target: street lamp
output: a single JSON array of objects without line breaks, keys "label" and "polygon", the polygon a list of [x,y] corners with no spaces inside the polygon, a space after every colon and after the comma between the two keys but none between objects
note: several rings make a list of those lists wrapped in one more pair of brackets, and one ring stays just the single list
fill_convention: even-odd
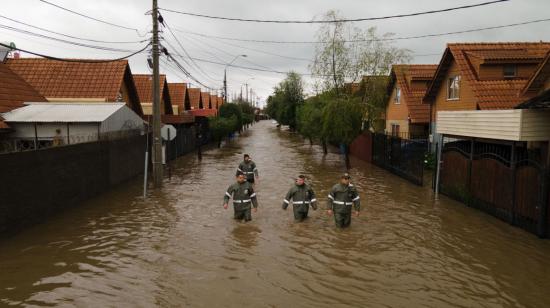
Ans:
[{"label": "street lamp", "polygon": [[235,56],[235,58],[224,67],[224,96],[223,94],[224,99],[224,103],[228,102],[227,101],[227,84],[226,71],[227,67],[231,65],[234,62],[240,57],[245,57],[246,59],[247,55],[245,54],[240,55]]}]

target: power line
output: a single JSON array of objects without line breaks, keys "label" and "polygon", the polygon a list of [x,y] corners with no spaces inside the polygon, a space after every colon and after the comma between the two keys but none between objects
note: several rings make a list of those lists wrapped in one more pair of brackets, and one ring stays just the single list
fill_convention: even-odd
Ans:
[{"label": "power line", "polygon": [[[546,19],[540,19],[502,25],[478,28],[463,30],[439,33],[421,35],[397,37],[392,38],[372,39],[346,40],[343,42],[347,43],[352,43],[374,41],[389,41],[406,40],[423,38],[445,36],[449,35],[469,33],[482,31],[499,29],[512,27],[525,25],[550,21],[550,18]],[[195,35],[223,40],[246,42],[259,43],[282,44],[319,44],[330,43],[323,41],[290,41],[268,40],[261,40],[237,38],[217,36],[182,30],[182,32]]]},{"label": "power line", "polygon": [[200,36],[207,38],[209,38],[226,45],[246,50],[254,51],[255,52],[278,57],[292,60],[308,62],[312,62],[311,59],[302,58],[282,55],[273,53],[258,49],[243,46],[229,43],[224,41],[218,37],[211,36],[198,34],[193,32],[185,31],[177,29],[173,29],[176,31],[184,33],[187,33]]},{"label": "power line", "polygon": [[71,13],[85,18],[105,24],[115,27],[128,30],[132,30],[136,32],[138,36],[142,37],[145,35],[141,35],[138,29],[125,26],[117,24],[103,20],[93,17],[87,15],[82,13],[77,12],[73,10],[66,8],[54,3],[44,0],[38,0],[44,3],[55,7],[60,9]]},{"label": "power line", "polygon": [[190,16],[212,19],[232,21],[264,23],[305,24],[339,23],[346,22],[353,22],[368,21],[390,19],[408,17],[425,15],[459,10],[491,5],[509,1],[511,0],[497,0],[493,1],[490,1],[477,4],[467,5],[443,9],[426,11],[378,17],[374,17],[350,19],[324,20],[267,20],[253,19],[235,18],[215,16],[193,13],[169,9],[159,8],[159,10]]},{"label": "power line", "polygon": [[9,26],[0,24],[0,28],[32,36],[38,37],[55,41],[67,44],[79,46],[89,48],[108,51],[121,52],[132,52],[132,50],[124,49],[113,48],[109,47],[94,45],[71,41],[63,39],[53,37],[25,30]]},{"label": "power line", "polygon": [[91,42],[100,43],[119,44],[123,44],[142,43],[147,41],[150,39],[146,39],[138,41],[109,41],[90,39],[79,37],[74,36],[62,33],[36,26],[8,17],[0,15],[0,19],[1,18],[29,27],[43,31],[62,36],[74,39]]},{"label": "power line", "polygon": [[149,47],[150,43],[144,46],[143,48],[128,55],[114,59],[100,59],[96,60],[74,59],[68,59],[60,58],[53,56],[46,55],[16,47],[14,49],[12,46],[0,43],[0,45],[9,49],[16,50],[44,58],[52,60],[60,61],[65,62],[88,63],[103,63],[114,62],[122,60],[127,59],[144,51]]},{"label": "power line", "polygon": [[162,22],[162,24],[168,29],[170,33],[176,41],[179,46],[184,52],[185,54],[191,61],[199,71],[201,73],[208,79],[215,81],[215,79],[210,76],[195,62],[193,60],[190,56],[187,51],[174,33],[170,27],[167,23],[165,19],[163,17]]}]

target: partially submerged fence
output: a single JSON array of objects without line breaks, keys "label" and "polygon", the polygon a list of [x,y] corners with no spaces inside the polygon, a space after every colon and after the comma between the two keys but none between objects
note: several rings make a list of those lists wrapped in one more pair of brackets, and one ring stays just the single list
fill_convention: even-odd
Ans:
[{"label": "partially submerged fence", "polygon": [[427,139],[404,139],[396,136],[374,133],[372,145],[372,162],[376,165],[381,167],[417,185],[423,185],[424,171],[424,164],[425,156],[429,149],[429,144]]},{"label": "partially submerged fence", "polygon": [[440,191],[472,207],[482,210],[510,223],[543,237],[548,237],[548,226],[550,222],[549,205],[549,172],[541,153],[529,150],[524,142],[494,144],[473,140],[451,139],[443,145],[441,161]]}]

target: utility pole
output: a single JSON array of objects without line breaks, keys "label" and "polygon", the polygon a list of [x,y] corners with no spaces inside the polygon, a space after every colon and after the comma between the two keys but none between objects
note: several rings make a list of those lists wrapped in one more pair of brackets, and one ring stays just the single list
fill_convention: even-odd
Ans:
[{"label": "utility pole", "polygon": [[248,104],[249,100],[249,96],[248,87],[248,83],[245,83],[246,91],[246,101]]},{"label": "utility pole", "polygon": [[226,69],[224,69],[224,85],[223,98],[223,102],[226,103],[227,101],[227,78]]},{"label": "utility pole", "polygon": [[153,170],[154,186],[157,188],[162,186],[163,173],[162,156],[161,123],[160,89],[159,86],[160,81],[159,72],[159,38],[158,34],[159,30],[158,21],[158,0],[153,0],[152,19],[153,17],[153,42],[152,46],[153,50],[153,152],[152,150],[153,158]]}]

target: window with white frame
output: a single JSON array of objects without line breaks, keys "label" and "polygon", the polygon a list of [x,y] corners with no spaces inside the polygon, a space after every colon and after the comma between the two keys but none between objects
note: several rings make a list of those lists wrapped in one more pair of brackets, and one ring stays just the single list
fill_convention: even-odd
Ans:
[{"label": "window with white frame", "polygon": [[398,87],[396,87],[394,102],[396,104],[400,104],[401,93],[401,89]]},{"label": "window with white frame", "polygon": [[459,97],[460,87],[460,82],[461,80],[460,75],[456,75],[454,76],[453,76],[448,79],[447,92],[447,99],[450,100],[458,100],[460,96]]}]

